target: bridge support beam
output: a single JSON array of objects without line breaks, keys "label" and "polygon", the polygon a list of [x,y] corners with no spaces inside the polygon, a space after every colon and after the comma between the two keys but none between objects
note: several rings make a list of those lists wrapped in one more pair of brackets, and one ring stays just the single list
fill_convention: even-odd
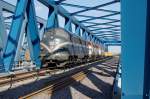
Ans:
[{"label": "bridge support beam", "polygon": [[57,9],[54,8],[56,7],[49,6],[49,13],[47,23],[46,29],[48,29],[57,28],[58,26],[58,20],[57,13]]},{"label": "bridge support beam", "polygon": [[17,3],[16,9],[14,15],[11,26],[10,32],[8,36],[8,38],[4,52],[3,56],[4,60],[4,63],[5,71],[9,71],[8,72],[12,70],[14,59],[16,54],[16,50],[18,46],[19,37],[20,37],[21,30],[23,23],[23,21],[25,17],[25,11],[27,14],[28,21],[27,25],[28,35],[30,44],[29,44],[31,48],[30,51],[32,60],[33,60],[38,68],[41,66],[41,63],[39,59],[40,53],[40,40],[39,38],[37,25],[35,16],[35,12],[34,5],[32,0],[19,0]]},{"label": "bridge support beam", "polygon": [[65,18],[65,26],[64,27],[67,31],[72,32],[71,19],[67,18]]},{"label": "bridge support beam", "polygon": [[85,41],[87,38],[87,33],[84,29],[82,37]]},{"label": "bridge support beam", "polygon": [[28,22],[27,25],[27,36],[30,52],[30,56],[32,60],[36,65],[36,68],[39,69],[41,68],[40,53],[40,41],[39,32],[38,30],[36,17],[34,4],[33,0],[28,0],[28,3],[26,11],[27,15]]},{"label": "bridge support beam", "polygon": [[3,55],[3,49],[5,44],[3,43],[5,43],[4,40],[5,38],[6,40],[6,35],[5,37],[6,33],[4,25],[5,27],[4,22],[2,11],[2,7],[0,3],[0,71],[3,72],[4,71],[3,60],[2,53]]},{"label": "bridge support beam", "polygon": [[88,41],[88,34],[89,33],[85,32],[85,40]]},{"label": "bridge support beam", "polygon": [[76,25],[75,26],[75,34],[79,36],[80,36],[80,26]]},{"label": "bridge support beam", "polygon": [[[150,65],[149,64],[145,64],[147,54],[149,55],[146,51],[145,49],[147,48],[146,45],[147,42],[146,37],[147,33],[149,34],[146,29],[146,23],[149,22],[149,21],[145,19],[150,17],[150,16],[147,15],[147,1],[149,2],[149,0],[126,0],[122,0],[121,4],[122,4],[122,46],[122,55],[121,59],[122,67],[122,98],[120,99],[149,99],[150,94],[149,93],[149,85],[146,85],[144,80],[146,76],[147,76],[150,80],[149,75],[144,75],[144,73],[149,72],[150,72],[150,71],[145,71],[145,67],[150,67]],[[148,90],[146,91],[145,92],[145,87]]]},{"label": "bridge support beam", "polygon": [[0,3],[0,46],[2,49],[5,45],[7,37],[7,35],[5,27],[3,13],[2,14],[3,10],[3,9]]}]

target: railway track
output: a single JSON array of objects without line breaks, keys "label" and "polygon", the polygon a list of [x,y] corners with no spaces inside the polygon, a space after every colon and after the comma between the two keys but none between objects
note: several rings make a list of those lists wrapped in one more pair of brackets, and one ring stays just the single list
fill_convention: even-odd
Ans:
[{"label": "railway track", "polygon": [[[10,87],[13,83],[23,81],[36,77],[43,76],[43,74],[52,74],[59,70],[60,69],[56,69],[44,68],[45,69],[41,69],[37,71],[32,71],[20,73],[12,74],[6,76],[0,77],[0,87],[5,85],[9,85],[10,83]],[[105,58],[98,61],[104,61],[110,58]],[[81,64],[84,65],[90,64],[88,63],[84,63],[86,64]],[[97,61],[90,63],[91,64],[97,62]]]},{"label": "railway track", "polygon": [[48,73],[52,73],[52,70],[54,72],[58,69],[53,70],[47,69],[42,69],[38,71],[32,71],[20,73],[15,74],[11,74],[3,77],[0,77],[0,87],[6,85],[21,81],[33,78],[34,77],[36,77],[40,75]]},{"label": "railway track", "polygon": [[87,69],[86,71],[85,69],[84,72],[82,71],[72,75],[69,77],[68,76],[66,77],[59,78],[59,80],[55,81],[52,82],[56,82],[43,88],[39,90],[24,96],[19,98],[20,99],[30,99],[34,97],[40,96],[40,94],[48,92],[48,94],[50,94],[55,91],[65,87],[66,86],[70,85],[71,84],[75,82],[73,81],[80,81],[85,78],[88,73]]}]

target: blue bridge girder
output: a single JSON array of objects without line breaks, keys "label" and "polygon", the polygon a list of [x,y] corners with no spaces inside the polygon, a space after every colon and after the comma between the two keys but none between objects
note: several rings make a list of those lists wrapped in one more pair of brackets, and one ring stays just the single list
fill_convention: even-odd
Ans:
[{"label": "blue bridge girder", "polygon": [[30,49],[31,55],[32,60],[34,61],[37,66],[37,67],[41,66],[40,59],[39,61],[40,49],[40,39],[38,34],[36,21],[34,8],[33,1],[29,0],[28,1],[24,0],[19,0],[21,1],[18,1],[13,19],[9,35],[6,43],[6,47],[5,47],[3,56],[5,71],[7,71],[9,72],[12,68],[13,65],[12,65],[17,51],[18,43],[22,27],[24,18],[25,16],[25,11],[27,14],[28,21],[27,28],[27,32]]},{"label": "blue bridge girder", "polygon": [[[102,17],[96,17],[84,15],[76,15],[74,16],[86,17],[84,18],[90,18],[91,21],[92,20],[97,19],[97,18],[105,20],[116,21],[120,21],[117,19],[105,18],[108,16],[102,16],[104,17],[100,16]],[[84,22],[82,21],[86,22],[86,20],[85,21],[83,20],[79,22]],[[88,22],[89,19],[87,20]],[[119,13],[118,11],[117,13]],[[109,16],[111,16],[110,14]]]},{"label": "blue bridge girder", "polygon": [[[8,12],[14,13],[15,10],[15,6],[7,3],[8,2],[0,1],[0,3],[2,6],[1,6],[3,8],[3,10],[8,11]],[[43,20],[42,18],[37,17],[37,19],[39,23],[42,23],[43,24],[43,26],[40,31],[41,32],[40,34],[42,34],[43,31],[44,31],[44,28],[43,28],[46,22],[45,20]],[[5,26],[6,28],[10,28],[10,25],[6,24],[1,26]],[[3,39],[7,39],[7,36],[2,37]],[[20,36],[20,38],[18,38],[22,40],[22,36]],[[1,33],[6,34],[6,33],[2,32]],[[21,32],[21,34],[24,34]],[[5,45],[3,41],[3,44]],[[17,45],[20,46],[20,44]],[[23,23],[25,23],[24,21]],[[3,28],[5,30],[5,28]],[[20,48],[18,47],[18,49]],[[0,21],[3,22],[3,21]],[[1,47],[4,48],[4,47]],[[16,51],[19,52],[19,51]],[[18,42],[19,43],[19,41]],[[21,42],[20,42],[21,43]],[[17,53],[16,53],[17,54]],[[16,56],[17,56],[17,55]]]},{"label": "blue bridge girder", "polygon": [[[116,20],[114,21],[103,23],[98,23],[94,25],[90,25],[86,27],[88,27],[100,25],[105,25],[111,23],[120,22],[120,20]],[[92,20],[93,20],[93,19],[92,18]],[[89,20],[88,19],[88,21],[89,21]],[[83,22],[83,21],[82,20],[82,22]]]},{"label": "blue bridge girder", "polygon": [[107,3],[100,5],[88,8],[84,10],[78,11],[70,14],[73,15],[83,12],[95,9],[108,5],[118,2],[117,0],[112,0],[114,1],[111,1]]},{"label": "blue bridge girder", "polygon": [[[88,9],[92,7],[90,7],[84,6],[72,4],[65,3],[61,3],[61,5],[69,6],[73,7],[82,8]],[[102,11],[114,13],[118,12],[119,11],[106,10],[107,9],[98,8],[93,10]],[[76,16],[78,16],[77,14]]]},{"label": "blue bridge girder", "polygon": [[148,0],[122,0],[121,4],[123,5],[121,7],[122,9],[122,50],[121,60],[122,76],[121,74],[122,80],[122,90],[121,99],[150,99],[150,76],[149,78],[150,72],[150,27],[150,1]]},{"label": "blue bridge girder", "polygon": [[[15,59],[16,61],[19,57],[18,56],[19,54],[17,53],[21,51],[18,50],[21,48],[21,45],[23,41],[22,41],[24,37],[23,37],[25,32],[26,31],[22,29],[25,28],[26,23],[25,20],[27,21],[27,18],[25,14],[24,20],[21,31],[20,36],[18,40],[20,40],[18,42],[18,46],[16,52]],[[1,6],[2,4],[1,8],[5,11],[7,11],[13,14],[15,11],[15,6],[4,1],[0,1]],[[46,27],[46,20],[39,17],[36,17],[36,18],[38,22],[38,23],[42,24],[39,31],[40,41],[44,32],[44,28]],[[9,31],[11,27],[10,24],[4,23],[4,19],[1,21],[0,22],[1,22],[6,25],[1,25],[4,26],[3,30],[9,29]],[[8,36],[7,35],[3,36],[1,36],[3,40],[4,39],[7,40]],[[1,32],[2,34],[3,35],[8,33]],[[13,15],[7,18],[13,17],[15,16]],[[2,45],[6,45],[4,41],[2,43],[4,44]],[[3,50],[4,52],[4,46],[2,48],[2,52]],[[4,15],[0,16],[3,18],[2,16]],[[1,56],[2,54],[2,53],[1,51]],[[3,63],[2,61],[1,64]]]},{"label": "blue bridge girder", "polygon": [[110,30],[117,27],[121,27],[119,26],[111,26],[109,27],[103,28],[93,29],[90,31],[95,31],[99,30],[108,29]]}]

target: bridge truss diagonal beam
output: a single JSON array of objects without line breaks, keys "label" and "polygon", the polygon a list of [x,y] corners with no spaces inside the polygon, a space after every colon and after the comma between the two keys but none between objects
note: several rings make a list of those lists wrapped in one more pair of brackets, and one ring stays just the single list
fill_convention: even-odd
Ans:
[{"label": "bridge truss diagonal beam", "polygon": [[13,67],[12,63],[13,64],[16,53],[16,49],[18,46],[18,41],[20,36],[21,30],[22,32],[22,27],[25,16],[25,12],[27,13],[28,21],[27,27],[28,31],[28,35],[29,43],[31,49],[30,50],[32,60],[34,61],[37,67],[40,67],[41,65],[39,58],[40,53],[39,49],[40,51],[40,43],[39,43],[40,41],[38,33],[37,28],[35,13],[34,5],[32,0],[21,0],[19,1],[18,1],[15,12],[13,18],[11,26],[9,36],[8,34],[8,39],[6,45],[3,56],[5,71],[9,71],[8,72],[12,70],[12,65]]},{"label": "bridge truss diagonal beam", "polygon": [[119,2],[115,0],[113,1],[106,3],[93,7],[88,8],[83,10],[72,13],[71,14],[71,15],[75,15],[79,13],[81,13],[87,11],[96,9],[102,7],[112,4],[117,2]]},{"label": "bridge truss diagonal beam", "polygon": [[[69,6],[74,7],[87,9],[92,8],[90,7],[84,6],[72,4],[65,3],[61,3],[61,5]],[[98,9],[94,9],[94,10],[107,12],[114,13],[118,12],[119,11],[108,10],[100,8],[96,8]],[[76,13],[76,15],[77,15],[77,14]]]}]

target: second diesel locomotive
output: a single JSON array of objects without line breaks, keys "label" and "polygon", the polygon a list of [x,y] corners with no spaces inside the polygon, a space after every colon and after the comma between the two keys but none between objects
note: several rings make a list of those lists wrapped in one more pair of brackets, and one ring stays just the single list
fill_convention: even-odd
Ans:
[{"label": "second diesel locomotive", "polygon": [[71,64],[85,62],[90,60],[94,60],[99,57],[101,56],[101,54],[102,50],[100,46],[91,42],[86,41],[82,39],[81,38],[81,37],[74,35],[67,31],[61,28],[54,28],[49,30],[45,33],[41,42],[41,57],[42,63],[54,64],[59,67],[64,66],[66,64]]}]

